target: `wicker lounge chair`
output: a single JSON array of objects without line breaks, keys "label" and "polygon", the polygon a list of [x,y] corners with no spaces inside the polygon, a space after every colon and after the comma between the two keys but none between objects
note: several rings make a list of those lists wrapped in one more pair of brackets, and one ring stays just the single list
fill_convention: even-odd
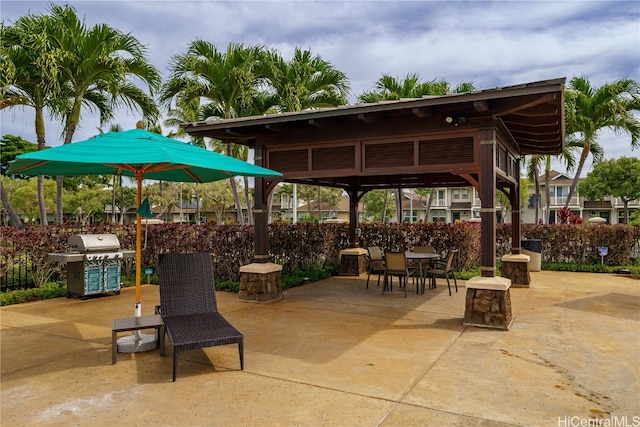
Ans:
[{"label": "wicker lounge chair", "polygon": [[212,259],[209,253],[195,253],[193,254],[163,254],[158,257],[158,268],[160,291],[160,306],[159,311],[164,321],[167,333],[173,347],[173,382],[176,378],[178,352],[185,350],[237,343],[240,357],[240,369],[243,370],[243,335],[224,318],[217,310]]}]

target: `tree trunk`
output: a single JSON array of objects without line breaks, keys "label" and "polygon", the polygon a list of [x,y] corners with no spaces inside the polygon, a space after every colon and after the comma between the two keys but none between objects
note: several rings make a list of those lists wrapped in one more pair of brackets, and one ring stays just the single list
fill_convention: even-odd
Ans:
[{"label": "tree trunk", "polygon": [[547,225],[549,224],[550,212],[550,202],[549,181],[550,183],[549,174],[550,170],[547,170],[545,174],[545,187],[546,191],[545,204],[546,204],[545,215],[544,224]]},{"label": "tree trunk", "polygon": [[432,204],[433,198],[434,189],[432,188],[431,187],[427,202],[427,204],[425,212],[424,222],[427,223],[429,222],[430,212]]},{"label": "tree trunk", "polygon": [[581,153],[580,159],[576,173],[570,188],[566,203],[565,204],[565,209],[569,206],[571,199],[575,193],[576,188],[581,175],[582,170],[589,154],[591,144],[589,140],[584,140],[584,146]]},{"label": "tree trunk", "polygon": [[272,222],[272,208],[274,193],[273,191],[269,194],[267,204],[267,218],[268,224],[271,224]]},{"label": "tree trunk", "polygon": [[19,217],[10,203],[8,195],[1,181],[0,182],[0,198],[11,218],[14,224],[17,229],[24,230],[24,227]]},{"label": "tree trunk", "polygon": [[253,215],[252,204],[250,199],[249,190],[249,180],[247,176],[245,176],[244,179],[244,186],[245,186],[244,190],[245,198],[247,206],[247,221],[248,225],[254,225],[254,220]]},{"label": "tree trunk", "polygon": [[11,204],[9,200],[9,196],[5,190],[1,180],[0,183],[0,198],[2,201],[2,203],[9,214],[13,222],[13,226],[20,230],[24,230],[24,226],[20,220],[20,218]]},{"label": "tree trunk", "polygon": [[399,225],[403,222],[402,199],[402,189],[396,189],[395,192],[396,215],[396,220]]},{"label": "tree trunk", "polygon": [[111,223],[114,224],[116,223],[116,215],[115,211],[116,205],[116,175],[113,175],[112,182],[112,208]]},{"label": "tree trunk", "polygon": [[[242,208],[240,201],[236,183],[234,178],[232,177],[228,179],[230,179],[230,183],[233,195],[236,208],[238,222],[241,226],[245,224]],[[232,144],[228,142],[227,147],[227,155],[232,158]]]},{"label": "tree trunk", "polygon": [[195,198],[196,206],[196,215],[195,222],[196,224],[200,224],[200,197],[199,192],[196,185],[195,194],[196,200]]},{"label": "tree trunk", "polygon": [[321,222],[322,220],[322,216],[321,197],[321,188],[319,185],[317,188],[317,192],[318,214],[318,222]]},{"label": "tree trunk", "polygon": [[536,170],[535,183],[535,224],[539,224],[541,205],[541,190],[539,177],[537,172]]},{"label": "tree trunk", "polygon": [[382,218],[382,223],[385,224],[386,222],[386,213],[388,205],[388,190],[385,190],[383,201]]},{"label": "tree trunk", "polygon": [[58,225],[62,224],[63,222],[63,176],[57,176],[56,179],[56,221]]},{"label": "tree trunk", "polygon": [[119,222],[121,225],[124,224],[124,221],[126,210],[125,202],[124,197],[124,193],[122,183],[122,176],[119,176],[119,181],[118,179],[119,184],[120,198],[121,199],[120,204],[120,215]]},{"label": "tree trunk", "polygon": [[[35,126],[37,141],[38,151],[44,150],[46,147],[45,135],[44,114],[43,108],[39,107],[35,111]],[[40,217],[40,224],[45,227],[48,223],[44,194],[44,176],[37,176],[37,194]],[[41,99],[41,94],[39,89],[37,89],[37,97]]]},{"label": "tree trunk", "polygon": [[238,224],[243,225],[244,225],[244,215],[242,210],[242,206],[240,202],[239,196],[236,183],[234,178],[232,177],[228,179],[230,179],[230,183],[232,191],[234,197],[234,201],[236,206],[237,218]]},{"label": "tree trunk", "polygon": [[40,225],[45,226],[48,224],[46,208],[44,196],[44,176],[38,174],[37,179],[37,193],[38,201],[40,216]]}]

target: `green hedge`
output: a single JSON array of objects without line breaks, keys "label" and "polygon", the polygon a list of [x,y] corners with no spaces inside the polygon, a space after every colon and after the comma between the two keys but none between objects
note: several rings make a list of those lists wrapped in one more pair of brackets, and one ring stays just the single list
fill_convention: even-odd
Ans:
[{"label": "green hedge", "polygon": [[[247,226],[232,226],[173,224],[144,226],[142,260],[143,268],[153,267],[158,254],[169,252],[207,252],[212,253],[217,281],[239,281],[239,268],[251,262],[253,255],[254,228]],[[608,246],[609,252],[604,261],[607,266],[633,266],[631,255],[633,246],[640,240],[640,226],[618,225],[525,225],[521,227],[523,239],[541,239],[543,244],[542,258],[544,262],[584,264],[600,264],[597,246]],[[3,244],[0,248],[0,273],[2,277],[14,267],[14,260],[22,253],[30,258],[34,277],[38,277],[41,285],[50,277],[64,280],[65,271],[60,265],[47,263],[47,254],[51,252],[65,252],[69,235],[80,233],[113,233],[117,235],[123,248],[135,249],[135,224],[76,227],[71,225],[40,227],[32,227],[23,232],[11,227],[2,227]],[[318,224],[306,223],[297,225],[275,224],[269,226],[269,252],[274,262],[282,265],[284,273],[338,267],[340,251],[349,245],[347,224]],[[386,250],[405,250],[417,245],[432,245],[439,253],[451,248],[459,248],[459,270],[471,270],[480,266],[480,225],[471,223],[447,224],[387,224],[360,224],[362,246],[380,246]],[[496,258],[510,252],[511,227],[508,223],[496,226]],[[134,260],[128,259],[123,264],[123,276],[134,274]]]}]

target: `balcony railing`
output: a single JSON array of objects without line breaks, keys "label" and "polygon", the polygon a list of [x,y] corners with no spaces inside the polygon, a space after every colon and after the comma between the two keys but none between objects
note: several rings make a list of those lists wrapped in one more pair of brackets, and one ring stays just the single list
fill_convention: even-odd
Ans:
[{"label": "balcony railing", "polygon": [[[551,197],[550,200],[550,205],[553,206],[562,206],[566,205],[567,197]],[[576,206],[579,204],[577,196],[573,196],[569,204],[571,206]]]},{"label": "balcony railing", "polygon": [[447,201],[443,199],[437,199],[432,201],[432,206],[441,207],[446,207],[447,205]]}]

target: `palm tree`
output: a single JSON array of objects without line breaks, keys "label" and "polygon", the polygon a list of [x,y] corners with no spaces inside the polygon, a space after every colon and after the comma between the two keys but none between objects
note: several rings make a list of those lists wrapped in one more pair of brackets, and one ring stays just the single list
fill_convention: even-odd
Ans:
[{"label": "palm tree", "polygon": [[[221,52],[211,43],[198,38],[190,44],[185,54],[173,56],[170,63],[171,74],[169,79],[164,85],[159,99],[168,109],[173,102],[184,105],[198,99],[201,107],[205,106],[216,118],[228,119],[239,116],[252,105],[254,95],[265,77],[264,60],[264,51],[262,47],[245,47],[241,44],[233,43],[228,45],[226,52]],[[230,178],[231,185],[240,223],[245,223],[234,177]],[[230,144],[227,149],[228,155],[239,154]]]},{"label": "palm tree", "polygon": [[636,81],[629,79],[621,79],[609,84],[605,84],[598,88],[592,86],[587,77],[574,77],[570,82],[567,89],[565,105],[566,109],[566,132],[570,139],[568,144],[580,150],[578,165],[564,208],[567,208],[574,194],[584,166],[589,154],[594,155],[594,162],[601,160],[604,153],[604,148],[598,144],[598,134],[601,129],[608,128],[617,133],[628,133],[631,137],[631,148],[638,148],[640,139],[640,120],[634,116],[633,111],[640,111],[640,86]]},{"label": "palm tree", "polygon": [[[347,103],[347,97],[350,87],[346,74],[334,68],[332,64],[319,56],[313,56],[310,50],[302,50],[296,46],[292,59],[288,62],[276,51],[268,52],[267,57],[269,94],[273,94],[274,100],[267,95],[267,99],[279,112],[294,112],[316,108],[336,107]],[[320,211],[321,189],[318,186],[318,208]],[[263,105],[263,108],[268,107],[268,102]]]},{"label": "palm tree", "polygon": [[[70,143],[80,120],[83,107],[99,112],[101,124],[110,120],[115,110],[122,107],[140,111],[147,122],[156,122],[159,113],[153,97],[161,82],[160,74],[156,68],[150,64],[146,57],[146,49],[136,38],[104,24],[99,24],[89,28],[78,17],[73,7],[52,5],[50,24],[47,29],[48,43],[52,48],[63,53],[56,63],[65,99],[68,103],[68,109],[64,112],[65,128],[64,144]],[[57,221],[62,223],[62,177],[57,177]],[[149,89],[149,94],[131,82],[132,77],[145,83]]]},{"label": "palm tree", "polygon": [[285,61],[277,51],[269,51],[267,61],[269,66],[268,77],[268,84],[275,94],[278,108],[281,112],[295,112],[313,108],[333,107],[347,103],[347,97],[350,87],[347,76],[342,72],[334,68],[332,64],[318,56],[313,56],[310,50],[302,50],[296,47],[293,57],[290,61]]},{"label": "palm tree", "polygon": [[[45,139],[45,125],[44,112],[46,108],[52,111],[60,107],[55,100],[60,88],[57,79],[57,68],[51,59],[56,57],[57,52],[50,50],[43,36],[49,17],[29,14],[18,19],[14,25],[8,27],[0,26],[0,39],[3,62],[3,72],[1,109],[20,106],[27,106],[35,109],[35,130],[38,150],[43,150],[46,144]],[[47,225],[47,217],[44,196],[44,176],[38,176],[37,180],[39,213],[41,225]]]},{"label": "palm tree", "polygon": [[[435,79],[427,82],[422,82],[419,73],[407,74],[402,81],[385,73],[376,83],[376,90],[365,92],[358,97],[358,102],[372,103],[384,100],[397,100],[405,98],[419,98],[425,95],[438,96],[442,96],[448,93],[459,93],[468,92],[474,90],[475,88],[472,82],[460,82],[454,89],[449,83],[444,80],[436,81]],[[397,189],[395,194],[396,206],[396,219],[398,223],[402,222],[402,208],[401,204],[402,198],[401,193],[401,189]]]},{"label": "palm tree", "polygon": [[557,156],[545,155],[539,154],[531,156],[531,160],[527,164],[527,177],[534,180],[535,184],[535,200],[536,204],[535,211],[535,223],[537,224],[540,218],[539,213],[542,199],[541,195],[540,172],[541,163],[544,162],[544,188],[547,193],[545,199],[545,216],[543,222],[547,225],[549,221],[550,199],[549,189],[552,158],[556,157],[564,162],[567,171],[572,172],[575,167],[575,159],[572,153],[573,148],[569,145],[565,145],[561,154]]}]

